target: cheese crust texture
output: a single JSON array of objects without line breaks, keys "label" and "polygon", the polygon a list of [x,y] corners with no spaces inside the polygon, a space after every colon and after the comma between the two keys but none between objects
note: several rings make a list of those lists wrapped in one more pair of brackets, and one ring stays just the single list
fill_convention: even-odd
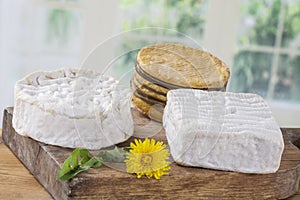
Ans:
[{"label": "cheese crust texture", "polygon": [[195,88],[199,89],[216,88],[225,88],[230,75],[229,67],[219,59],[208,52],[179,44],[172,44],[164,43],[162,44],[157,44],[146,46],[139,51],[137,57],[137,64],[145,73],[161,81],[181,87]]},{"label": "cheese crust texture", "polygon": [[208,92],[199,90],[189,89],[179,89],[169,91],[167,95],[167,104],[164,111],[163,122],[172,156],[177,163],[186,166],[192,166],[231,171],[249,173],[273,173],[277,171],[279,167],[284,147],[284,143],[281,131],[274,119],[268,106],[261,97],[255,94],[236,93],[213,91]]},{"label": "cheese crust texture", "polygon": [[31,74],[16,83],[15,88],[15,98],[13,120],[13,126],[17,133],[48,144],[72,148],[83,147],[90,149],[99,149],[113,145],[127,140],[133,133],[133,122],[130,107],[131,96],[130,89],[123,88],[116,80],[111,77],[104,76],[92,70],[80,69],[61,69],[56,71],[36,72]]}]

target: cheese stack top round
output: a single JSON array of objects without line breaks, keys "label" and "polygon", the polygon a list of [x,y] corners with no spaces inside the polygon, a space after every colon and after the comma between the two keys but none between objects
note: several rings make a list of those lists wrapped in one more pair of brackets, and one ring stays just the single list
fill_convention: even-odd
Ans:
[{"label": "cheese stack top round", "polygon": [[137,65],[149,76],[167,84],[168,85],[172,85],[178,88],[180,87],[201,89],[214,88],[225,88],[230,75],[229,67],[219,59],[208,52],[198,49],[178,44],[167,44],[157,44],[144,47],[139,52],[137,56]]},{"label": "cheese stack top round", "polygon": [[131,95],[130,90],[123,88],[114,78],[104,76],[92,70],[81,69],[61,69],[59,70],[33,73],[18,82],[15,87],[15,100],[13,120],[13,125],[16,131],[20,134],[48,144],[74,148],[79,147],[85,147],[89,149],[98,149],[116,144],[127,140],[133,133],[133,121],[131,117],[130,104]]}]

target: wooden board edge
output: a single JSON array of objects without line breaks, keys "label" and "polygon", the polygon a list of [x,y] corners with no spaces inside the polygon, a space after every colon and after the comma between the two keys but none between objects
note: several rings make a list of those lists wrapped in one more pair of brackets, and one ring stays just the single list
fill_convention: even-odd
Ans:
[{"label": "wooden board edge", "polygon": [[[54,176],[49,173],[50,168],[55,175],[60,168],[58,164],[49,159],[49,157],[45,151],[39,143],[35,141],[30,138],[24,137],[19,137],[15,131],[12,127],[12,118],[13,108],[9,107],[9,108],[5,109],[4,113],[3,124],[2,137],[4,144],[10,148],[10,149],[29,171],[39,182],[48,192],[53,198],[58,199],[68,199],[69,187],[67,183],[62,181],[57,181]],[[22,148],[23,144],[28,144],[29,141],[31,147],[31,151],[24,152]],[[20,145],[13,145],[12,141],[16,140],[16,137],[18,137],[18,141],[20,141]],[[8,134],[12,131],[14,131],[14,134]],[[33,163],[29,162],[32,160],[36,161]],[[12,128],[14,130],[9,130]]]}]

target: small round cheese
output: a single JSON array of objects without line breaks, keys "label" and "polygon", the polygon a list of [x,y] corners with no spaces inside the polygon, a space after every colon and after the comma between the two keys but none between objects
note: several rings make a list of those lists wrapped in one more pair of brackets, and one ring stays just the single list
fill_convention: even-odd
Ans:
[{"label": "small round cheese", "polygon": [[225,88],[230,75],[229,67],[219,59],[210,53],[202,50],[178,44],[173,44],[164,43],[160,44],[157,44],[146,46],[139,51],[137,57],[137,65],[144,74],[161,82],[161,86],[167,84],[166,87],[170,89],[168,85],[172,85],[173,89],[178,88],[212,89],[221,88]]},{"label": "small round cheese", "polygon": [[15,90],[15,99],[13,119],[13,126],[19,134],[30,137],[41,142],[49,144],[72,148],[83,147],[90,149],[99,149],[113,145],[127,140],[133,133],[133,122],[130,107],[131,94],[130,90],[121,86],[118,81],[110,77],[104,76],[92,70],[74,69],[61,69],[61,70],[42,72],[36,72],[29,75],[16,83]]}]

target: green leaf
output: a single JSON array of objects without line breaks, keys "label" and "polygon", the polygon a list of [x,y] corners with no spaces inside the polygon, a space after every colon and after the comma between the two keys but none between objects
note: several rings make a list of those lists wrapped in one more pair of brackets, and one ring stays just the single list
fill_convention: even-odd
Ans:
[{"label": "green leaf", "polygon": [[93,168],[97,168],[101,167],[103,163],[103,159],[102,158],[94,157],[92,158],[95,159],[97,162],[96,161],[92,167]]},{"label": "green leaf", "polygon": [[69,158],[71,159],[67,159],[67,163],[66,164],[69,168],[73,170],[74,169],[78,166],[78,157],[80,153],[81,149],[77,149],[71,154],[73,155]]},{"label": "green leaf", "polygon": [[74,177],[81,172],[86,171],[90,168],[92,167],[96,168],[101,166],[103,162],[102,158],[91,157],[90,153],[87,149],[81,148],[76,148],[72,153],[65,161],[61,169],[57,174],[57,180],[68,180]]},{"label": "green leaf", "polygon": [[89,151],[86,149],[82,149],[79,151],[79,155],[81,159],[79,165],[80,165],[87,162],[92,158]]},{"label": "green leaf", "polygon": [[112,150],[107,150],[100,152],[97,156],[97,157],[101,157],[102,158],[104,162],[124,162],[125,158],[125,154],[126,152],[121,148],[116,147]]},{"label": "green leaf", "polygon": [[75,149],[72,153],[65,161],[61,169],[57,174],[57,180],[68,180],[74,177],[81,172],[89,170],[91,168],[98,168],[102,166],[103,162],[124,162],[126,153],[130,148],[124,147],[126,148],[119,148],[115,147],[115,149],[111,150],[106,150],[101,152],[96,156],[92,157],[87,149],[83,148],[79,148]]},{"label": "green leaf", "polygon": [[57,180],[67,180],[71,179],[81,172],[85,171],[88,169],[80,168],[79,166],[79,168],[75,170],[71,170],[65,173],[58,175]]},{"label": "green leaf", "polygon": [[91,168],[97,168],[101,167],[103,163],[103,159],[101,158],[94,157],[92,158],[86,162],[80,167],[83,168],[88,169]]},{"label": "green leaf", "polygon": [[80,150],[81,149],[75,149],[71,155],[66,159],[60,171],[59,171],[57,175],[57,179],[59,179],[59,177],[61,177],[65,174],[66,174],[70,171],[71,171],[76,167],[78,166],[78,157]]}]

